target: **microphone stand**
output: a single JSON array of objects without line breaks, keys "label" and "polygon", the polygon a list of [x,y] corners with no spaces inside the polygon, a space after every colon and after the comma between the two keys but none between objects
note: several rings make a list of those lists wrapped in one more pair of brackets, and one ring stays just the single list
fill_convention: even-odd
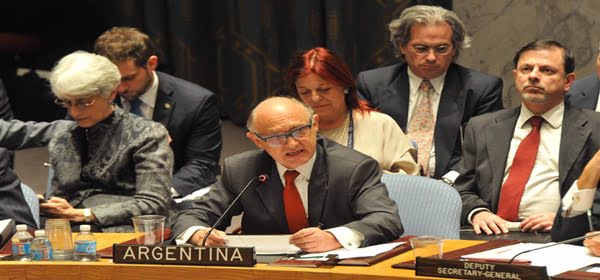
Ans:
[{"label": "microphone stand", "polygon": [[589,238],[593,237],[598,236],[600,235],[600,232],[594,234],[586,236],[582,236],[562,241],[550,244],[540,247],[523,251],[519,253],[514,256],[509,260],[508,264],[511,264],[515,259],[517,257],[523,254],[538,250],[539,250],[555,246],[561,244],[567,244],[583,240]]},{"label": "microphone stand", "polygon": [[268,178],[269,177],[265,174],[254,177],[252,180],[251,179],[248,183],[242,190],[235,198],[233,201],[214,224],[205,235],[202,241],[201,246],[204,247],[207,240],[209,236],[212,232],[223,219],[230,210],[237,202],[241,197],[244,192],[257,180],[261,183],[265,182]]}]

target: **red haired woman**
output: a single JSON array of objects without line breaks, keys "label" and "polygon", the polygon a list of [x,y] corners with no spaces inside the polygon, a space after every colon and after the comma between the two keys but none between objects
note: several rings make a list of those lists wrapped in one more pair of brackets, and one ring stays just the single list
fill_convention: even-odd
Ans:
[{"label": "red haired woman", "polygon": [[342,59],[326,48],[315,48],[299,54],[293,58],[288,69],[288,79],[292,92],[298,96],[301,100],[312,107],[319,116],[319,134],[342,145],[352,148],[376,159],[383,170],[392,173],[418,174],[419,169],[412,155],[415,151],[408,139],[394,120],[387,115],[378,112],[368,106],[366,101],[359,99],[356,88],[356,82],[349,68]]}]

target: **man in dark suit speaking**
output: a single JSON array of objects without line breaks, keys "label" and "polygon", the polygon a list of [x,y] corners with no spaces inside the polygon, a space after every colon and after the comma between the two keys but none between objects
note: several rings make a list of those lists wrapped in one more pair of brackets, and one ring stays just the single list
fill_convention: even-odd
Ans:
[{"label": "man in dark suit speaking", "polygon": [[458,174],[450,171],[456,170],[461,155],[462,127],[474,116],[502,109],[502,82],[500,78],[469,69],[453,63],[463,48],[469,47],[470,39],[461,20],[452,12],[440,7],[419,5],[405,9],[399,18],[390,23],[391,40],[397,56],[405,62],[390,66],[362,72],[358,74],[358,91],[375,108],[391,116],[407,135],[411,139],[418,143],[418,162],[423,168],[425,175],[452,183]]},{"label": "man in dark suit speaking", "polygon": [[220,172],[219,160],[222,145],[220,117],[217,106],[215,95],[207,89],[183,80],[154,70],[158,67],[158,59],[154,45],[147,35],[134,28],[116,27],[105,32],[96,40],[94,50],[98,54],[103,55],[117,65],[122,76],[122,85],[125,90],[119,93],[120,97],[114,101],[123,106],[124,110],[161,123],[166,127],[172,140],[170,144],[175,158],[172,190],[174,197],[185,196],[201,188],[208,186],[216,181],[216,177]]},{"label": "man in dark suit speaking", "polygon": [[[342,247],[353,248],[386,242],[398,238],[403,231],[395,202],[389,198],[386,187],[380,180],[382,174],[375,160],[351,149],[317,136],[319,118],[310,107],[295,99],[284,97],[274,97],[261,102],[249,116],[247,137],[261,150],[245,152],[225,159],[222,178],[210,191],[189,209],[178,213],[173,220],[173,231],[179,243],[186,242],[199,245],[207,232],[248,182],[259,175],[266,174],[270,177],[265,183],[251,186],[241,197],[226,217],[227,222],[231,216],[243,213],[242,228],[243,234],[293,234],[289,242],[308,252],[322,252]],[[209,246],[225,245],[226,235],[221,231],[214,230],[205,243]],[[225,229],[229,221],[216,228]]]},{"label": "man in dark suit speaking", "polygon": [[472,225],[476,233],[497,234],[509,232],[508,221],[517,222],[521,231],[549,231],[553,228],[554,220],[562,202],[577,187],[575,183],[587,163],[600,147],[600,114],[566,105],[564,101],[565,95],[575,78],[575,61],[570,51],[555,41],[535,41],[521,48],[514,57],[514,70],[515,86],[523,101],[520,107],[507,109],[473,118],[465,130],[463,157],[459,170],[460,174],[455,183],[463,202],[462,223]]}]

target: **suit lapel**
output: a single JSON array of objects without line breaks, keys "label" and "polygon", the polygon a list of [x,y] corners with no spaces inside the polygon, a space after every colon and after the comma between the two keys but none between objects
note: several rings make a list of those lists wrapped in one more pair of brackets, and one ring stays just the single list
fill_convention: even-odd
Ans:
[{"label": "suit lapel", "polygon": [[583,115],[577,113],[578,111],[567,106],[565,106],[565,110],[562,127],[560,148],[559,155],[559,182],[562,196],[564,195],[570,186],[563,186],[564,181],[579,156],[584,148],[585,144],[591,133],[591,130],[584,125],[589,121],[582,116]]},{"label": "suit lapel", "polygon": [[[491,205],[498,205],[498,200],[506,166],[506,163],[517,119],[518,119],[520,111],[520,106],[509,110],[505,113],[495,118],[495,123],[491,125],[485,130],[486,136],[486,141],[485,146],[487,149],[489,162],[492,174],[491,186],[489,186],[492,190],[492,201]],[[497,209],[491,209],[495,212]]]},{"label": "suit lapel", "polygon": [[407,71],[407,65],[403,64],[403,69],[399,71],[399,74],[395,80],[390,83],[386,89],[389,94],[396,95],[399,97],[396,99],[388,99],[391,100],[397,100],[398,104],[389,104],[395,108],[394,112],[398,112],[396,113],[396,117],[391,116],[398,122],[398,124],[404,132],[406,132],[408,113],[408,106],[410,93],[410,89]]},{"label": "suit lapel", "polygon": [[308,188],[308,213],[309,225],[314,227],[323,222],[321,217],[325,206],[325,201],[327,194],[328,172],[328,168],[325,150],[321,144],[324,139],[319,139],[317,146],[317,156],[312,170]]},{"label": "suit lapel", "polygon": [[268,171],[264,173],[270,174],[270,179],[266,182],[259,185],[255,189],[262,202],[263,206],[268,212],[272,218],[279,227],[281,232],[287,232],[288,230],[283,203],[283,184],[279,175],[276,165],[270,156],[263,152],[263,157],[269,158],[262,161],[263,162],[262,167],[258,169]]},{"label": "suit lapel", "polygon": [[175,100],[171,96],[174,90],[172,85],[169,79],[165,78],[160,72],[156,72],[159,82],[156,101],[154,107],[153,120],[162,124],[166,127],[168,127],[169,122],[176,104],[175,105]]},{"label": "suit lapel", "polygon": [[436,171],[434,175],[437,178],[442,176],[453,152],[457,137],[460,133],[461,121],[464,109],[465,93],[461,84],[459,76],[452,64],[446,75],[443,89],[441,94],[438,108],[434,133],[434,140],[436,155]]}]

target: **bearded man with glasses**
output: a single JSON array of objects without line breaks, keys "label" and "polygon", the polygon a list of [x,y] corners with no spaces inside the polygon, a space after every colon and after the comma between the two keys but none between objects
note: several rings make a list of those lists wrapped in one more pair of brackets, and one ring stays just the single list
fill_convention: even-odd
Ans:
[{"label": "bearded man with glasses", "polygon": [[[309,106],[295,99],[287,97],[272,97],[260,103],[252,112],[247,123],[248,131],[246,135],[260,150],[245,152],[226,159],[223,165],[223,175],[211,191],[187,210],[182,211],[174,218],[172,227],[178,243],[201,244],[204,237],[229,205],[233,203],[231,211],[225,215],[225,220],[207,238],[206,246],[225,246],[227,237],[222,231],[228,226],[231,217],[243,212],[242,227],[243,234],[292,234],[290,242],[306,252],[321,252],[343,247],[354,248],[387,242],[398,238],[403,232],[396,204],[389,197],[385,186],[380,180],[382,174],[377,161],[354,150],[317,136],[319,118]],[[263,184],[250,185],[237,204],[232,202],[248,182],[263,174],[269,177]]]}]

